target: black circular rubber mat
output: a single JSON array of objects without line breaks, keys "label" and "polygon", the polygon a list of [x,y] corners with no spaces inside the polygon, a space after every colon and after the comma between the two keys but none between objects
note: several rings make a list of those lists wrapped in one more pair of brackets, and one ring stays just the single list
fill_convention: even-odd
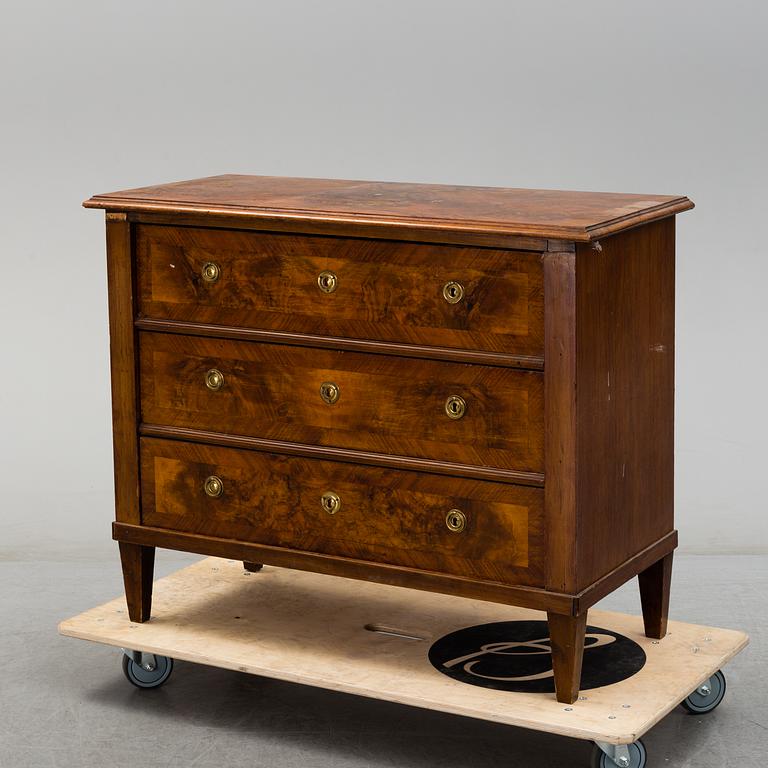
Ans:
[{"label": "black circular rubber mat", "polygon": [[[437,640],[429,649],[429,660],[437,670],[458,681],[492,689],[519,692],[551,693],[555,691],[548,626],[546,621],[509,621],[472,626],[455,631]],[[620,682],[636,674],[645,665],[646,655],[642,648],[632,640],[611,630],[587,626],[580,690],[587,690]]]}]

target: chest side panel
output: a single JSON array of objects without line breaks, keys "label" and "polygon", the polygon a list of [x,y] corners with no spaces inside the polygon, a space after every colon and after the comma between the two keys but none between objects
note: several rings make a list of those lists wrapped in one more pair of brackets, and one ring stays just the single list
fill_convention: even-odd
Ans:
[{"label": "chest side panel", "polygon": [[674,245],[675,219],[670,218],[601,240],[598,248],[580,244],[576,253],[577,457],[578,582],[582,589],[673,530],[674,416],[674,302],[675,294]]}]

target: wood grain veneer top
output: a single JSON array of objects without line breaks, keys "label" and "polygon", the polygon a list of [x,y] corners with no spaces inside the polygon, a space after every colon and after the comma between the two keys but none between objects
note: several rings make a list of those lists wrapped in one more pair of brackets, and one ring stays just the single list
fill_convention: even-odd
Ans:
[{"label": "wood grain veneer top", "polygon": [[694,205],[686,196],[585,192],[298,178],[242,175],[223,175],[97,195],[84,202],[85,207],[127,212],[196,213],[294,221],[323,221],[344,224],[401,226],[409,229],[448,230],[563,239],[584,242],[690,209]]}]

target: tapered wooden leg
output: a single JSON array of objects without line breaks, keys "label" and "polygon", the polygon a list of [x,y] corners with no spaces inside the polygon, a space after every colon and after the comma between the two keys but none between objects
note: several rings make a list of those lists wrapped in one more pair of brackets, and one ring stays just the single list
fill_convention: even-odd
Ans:
[{"label": "tapered wooden leg", "polygon": [[137,623],[142,623],[150,620],[151,608],[155,547],[119,542],[119,547],[121,559],[126,598],[130,620]]},{"label": "tapered wooden leg", "polygon": [[585,636],[587,612],[575,617],[551,613],[547,613],[557,702],[572,704],[578,697],[585,641]]},{"label": "tapered wooden leg", "polygon": [[673,553],[670,553],[638,575],[645,632],[647,637],[657,639],[663,638],[667,632]]},{"label": "tapered wooden leg", "polygon": [[253,572],[258,572],[263,568],[263,564],[256,563],[245,561],[243,561],[243,565],[246,571]]}]

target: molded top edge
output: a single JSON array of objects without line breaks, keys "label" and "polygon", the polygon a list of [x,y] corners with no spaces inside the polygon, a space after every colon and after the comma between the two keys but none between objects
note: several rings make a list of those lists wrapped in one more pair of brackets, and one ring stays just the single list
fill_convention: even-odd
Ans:
[{"label": "molded top edge", "polygon": [[366,225],[539,237],[585,242],[693,208],[693,204],[686,196],[565,191],[343,180],[237,175],[223,175],[96,195],[83,203],[84,207],[131,212],[191,213],[302,221],[319,221]]}]

